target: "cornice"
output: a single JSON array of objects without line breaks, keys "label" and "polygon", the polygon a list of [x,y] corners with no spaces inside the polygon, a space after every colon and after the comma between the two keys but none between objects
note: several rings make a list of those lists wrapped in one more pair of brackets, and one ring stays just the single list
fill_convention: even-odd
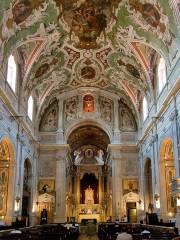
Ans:
[{"label": "cornice", "polygon": [[69,144],[40,144],[40,151],[43,150],[43,151],[58,150],[69,150]]},{"label": "cornice", "polygon": [[108,151],[112,152],[113,151],[129,152],[138,152],[138,148],[137,144],[121,143],[123,144],[109,144],[107,150]]}]

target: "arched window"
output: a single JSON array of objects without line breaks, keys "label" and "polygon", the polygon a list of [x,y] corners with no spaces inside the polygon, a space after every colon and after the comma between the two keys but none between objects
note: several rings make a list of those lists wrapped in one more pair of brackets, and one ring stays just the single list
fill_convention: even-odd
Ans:
[{"label": "arched window", "polygon": [[143,120],[145,120],[147,118],[148,114],[148,106],[147,101],[145,96],[143,99]]},{"label": "arched window", "polygon": [[33,99],[31,95],[28,100],[28,116],[32,121],[33,117]]},{"label": "arched window", "polygon": [[159,64],[158,67],[158,85],[159,93],[161,92],[166,83],[166,66],[164,58],[160,58]]},{"label": "arched window", "polygon": [[16,82],[17,68],[15,60],[13,56],[11,54],[8,60],[7,76],[7,81],[10,86],[15,93],[16,87]]}]

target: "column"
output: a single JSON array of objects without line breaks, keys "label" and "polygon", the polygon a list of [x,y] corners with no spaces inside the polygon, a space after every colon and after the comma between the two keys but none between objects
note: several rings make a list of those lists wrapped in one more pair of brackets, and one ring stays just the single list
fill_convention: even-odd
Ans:
[{"label": "column", "polygon": [[58,121],[58,126],[57,137],[56,139],[57,143],[63,144],[64,142],[64,138],[63,123],[64,114],[63,111],[63,100],[61,99],[59,99],[59,105],[58,103],[59,110],[58,108],[59,112]]},{"label": "column", "polygon": [[32,212],[30,214],[30,225],[34,225],[38,224],[38,212],[36,201],[37,203],[38,195],[37,188],[33,188],[33,186],[38,186],[38,180],[37,175],[38,177],[37,171],[38,173],[37,166],[38,158],[37,151],[35,154],[36,149],[34,150],[33,159],[33,163],[32,170],[33,168],[32,177],[32,184],[31,188],[32,194]]},{"label": "column", "polygon": [[76,199],[78,205],[79,203],[80,205],[80,174],[78,171],[77,175],[76,188],[77,193],[76,197],[77,201]]},{"label": "column", "polygon": [[100,173],[98,174],[98,178],[99,182],[98,180],[99,184],[98,182],[99,194],[99,204],[101,204],[102,200],[102,192],[104,192],[102,186],[102,174]]},{"label": "column", "polygon": [[170,115],[169,119],[172,123],[172,128],[173,144],[174,148],[173,151],[174,157],[174,161],[176,172],[176,177],[179,177],[180,175],[180,158],[178,149],[179,145],[177,144],[179,144],[178,127],[178,111],[176,107],[176,100],[174,96],[174,109]]},{"label": "column", "polygon": [[114,145],[110,145],[109,147],[111,152],[112,164],[112,219],[115,220],[116,218],[120,218],[120,212],[122,204],[121,200],[122,198],[122,187],[121,168],[121,153],[118,145],[112,146]]},{"label": "column", "polygon": [[56,185],[55,183],[56,189],[56,202],[55,213],[54,222],[57,223],[62,223],[66,221],[66,162],[67,146],[69,145],[64,145],[66,146],[60,146],[64,149],[58,151],[56,155]]},{"label": "column", "polygon": [[114,138],[113,143],[119,143],[120,141],[120,137],[119,122],[119,106],[118,99],[114,100]]}]

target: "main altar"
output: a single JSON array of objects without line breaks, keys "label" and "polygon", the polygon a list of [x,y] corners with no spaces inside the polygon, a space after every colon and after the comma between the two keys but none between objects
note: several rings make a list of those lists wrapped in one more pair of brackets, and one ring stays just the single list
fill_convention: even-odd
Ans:
[{"label": "main altar", "polygon": [[82,222],[83,219],[96,219],[98,223],[99,222],[103,220],[102,212],[103,213],[102,209],[100,204],[79,204],[77,210],[77,220],[78,222]]},{"label": "main altar", "polygon": [[107,217],[111,215],[110,203],[111,199],[107,199],[107,194],[110,189],[109,174],[108,176],[107,171],[108,166],[104,164],[105,150],[100,149],[96,146],[90,145],[85,145],[84,147],[78,148],[73,152],[74,164],[71,174],[71,185],[69,185],[69,190],[67,198],[67,203],[66,207],[67,211],[67,220],[72,218],[79,223],[89,221],[87,220],[92,220],[96,222],[105,221]]}]

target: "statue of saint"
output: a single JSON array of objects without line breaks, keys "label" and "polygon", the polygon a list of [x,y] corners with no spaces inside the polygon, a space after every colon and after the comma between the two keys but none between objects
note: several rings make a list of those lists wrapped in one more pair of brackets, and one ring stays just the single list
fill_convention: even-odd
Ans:
[{"label": "statue of saint", "polygon": [[96,155],[95,157],[97,161],[97,164],[100,165],[104,165],[103,157],[104,153],[102,149],[99,149],[97,153],[97,157]]},{"label": "statue of saint", "polygon": [[81,154],[81,151],[79,150],[75,150],[74,153],[75,159],[74,163],[75,161],[75,165],[79,165],[80,164],[83,157]]},{"label": "statue of saint", "polygon": [[85,204],[94,204],[94,191],[90,186],[90,184],[87,189],[85,191]]}]

